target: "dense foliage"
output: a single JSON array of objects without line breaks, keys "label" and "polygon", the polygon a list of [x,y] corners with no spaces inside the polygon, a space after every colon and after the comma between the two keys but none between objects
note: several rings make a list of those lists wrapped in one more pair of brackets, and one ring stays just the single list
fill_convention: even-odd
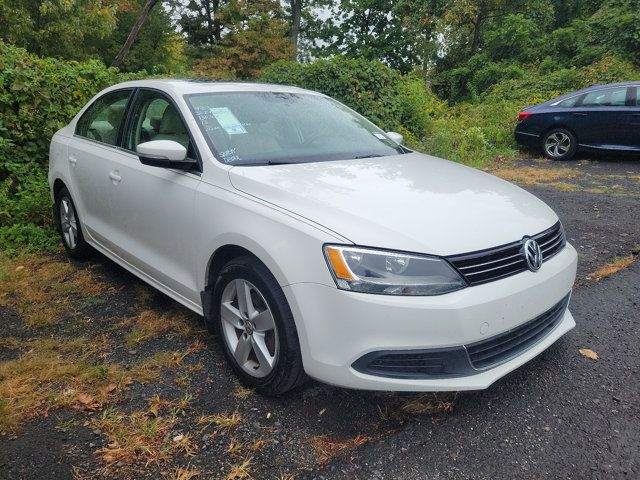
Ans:
[{"label": "dense foliage", "polygon": [[39,58],[21,49],[0,42],[0,244],[4,251],[26,243],[35,247],[52,245],[50,202],[46,178],[49,143],[55,131],[65,125],[92,96],[105,87],[135,76],[107,68],[100,61],[76,62],[65,62],[49,58]]},{"label": "dense foliage", "polygon": [[294,85],[324,93],[341,101],[370,119],[384,129],[406,132],[414,136],[420,136],[429,131],[434,109],[438,108],[439,102],[429,91],[424,80],[416,75],[402,75],[397,71],[377,61],[368,61],[361,59],[348,59],[338,57],[330,60],[322,60],[312,63],[301,64],[291,61],[283,61],[275,63],[266,69],[261,78],[264,82]]}]

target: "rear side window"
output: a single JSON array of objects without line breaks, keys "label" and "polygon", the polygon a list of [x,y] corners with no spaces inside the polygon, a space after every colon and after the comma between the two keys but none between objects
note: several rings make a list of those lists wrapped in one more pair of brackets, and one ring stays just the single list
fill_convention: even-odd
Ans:
[{"label": "rear side window", "polygon": [[560,102],[558,106],[566,108],[569,108],[574,107],[579,97],[580,96],[576,96],[565,100]]},{"label": "rear side window", "polygon": [[625,106],[627,90],[627,87],[620,87],[618,88],[613,88],[598,90],[586,94],[582,101],[581,105],[584,107],[620,106]]},{"label": "rear side window", "polygon": [[631,97],[634,98],[635,98],[635,105],[640,107],[640,86],[636,87],[632,87],[634,90],[635,88],[635,97]]},{"label": "rear side window", "polygon": [[108,93],[96,100],[82,116],[78,122],[75,133],[80,136],[104,143],[110,145],[117,145],[120,130],[124,122],[128,101],[132,91],[130,90],[121,90]]}]

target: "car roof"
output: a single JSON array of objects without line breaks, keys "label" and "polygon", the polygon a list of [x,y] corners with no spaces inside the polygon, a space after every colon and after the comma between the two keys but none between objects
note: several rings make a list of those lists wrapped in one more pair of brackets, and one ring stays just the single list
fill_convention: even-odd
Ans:
[{"label": "car roof", "polygon": [[292,86],[271,84],[255,82],[217,81],[193,79],[149,79],[145,80],[138,80],[123,82],[113,86],[108,90],[122,88],[153,88],[167,91],[171,91],[179,95],[204,93],[227,92],[271,92],[294,93],[303,93],[321,95],[319,93]]}]

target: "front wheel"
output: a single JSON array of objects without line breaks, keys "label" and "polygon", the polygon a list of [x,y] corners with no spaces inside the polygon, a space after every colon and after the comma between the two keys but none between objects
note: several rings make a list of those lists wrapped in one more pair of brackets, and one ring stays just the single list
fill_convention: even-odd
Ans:
[{"label": "front wheel", "polygon": [[544,155],[551,160],[567,160],[573,157],[577,149],[577,142],[573,133],[568,130],[561,128],[557,128],[550,131],[544,136],[542,144]]},{"label": "front wheel", "polygon": [[223,268],[213,290],[213,319],[219,340],[229,363],[243,384],[255,389],[266,395],[279,395],[291,390],[303,383],[306,378],[303,367],[297,332],[291,311],[282,290],[273,276],[265,266],[255,258],[248,256],[241,256],[227,263]]}]

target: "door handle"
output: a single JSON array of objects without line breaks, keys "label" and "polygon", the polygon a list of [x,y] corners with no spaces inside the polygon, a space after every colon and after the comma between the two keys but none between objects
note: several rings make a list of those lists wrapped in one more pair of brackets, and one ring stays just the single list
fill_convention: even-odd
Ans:
[{"label": "door handle", "polygon": [[118,171],[113,171],[115,172],[110,172],[109,175],[108,175],[114,185],[116,185],[120,183],[122,179],[123,178],[119,175]]},{"label": "door handle", "polygon": [[75,166],[77,163],[77,158],[74,156],[70,156],[69,155],[68,160],[71,165],[71,166]]},{"label": "door handle", "polygon": [[571,114],[574,116],[585,116],[589,115],[587,113],[575,112]]}]

